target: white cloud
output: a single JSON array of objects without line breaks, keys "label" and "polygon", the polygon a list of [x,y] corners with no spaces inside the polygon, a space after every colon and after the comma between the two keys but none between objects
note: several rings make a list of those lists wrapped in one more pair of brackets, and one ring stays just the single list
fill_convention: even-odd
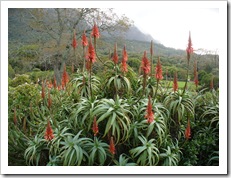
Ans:
[{"label": "white cloud", "polygon": [[152,7],[138,8],[139,7],[130,9],[126,8],[118,8],[114,10],[120,14],[124,14],[133,20],[134,20],[134,24],[144,32],[152,35],[154,39],[159,41],[166,46],[181,49],[186,49],[189,31],[191,31],[193,46],[196,49],[200,48],[211,49],[218,49],[219,26],[219,8],[192,8],[188,7],[170,8],[158,8]]}]

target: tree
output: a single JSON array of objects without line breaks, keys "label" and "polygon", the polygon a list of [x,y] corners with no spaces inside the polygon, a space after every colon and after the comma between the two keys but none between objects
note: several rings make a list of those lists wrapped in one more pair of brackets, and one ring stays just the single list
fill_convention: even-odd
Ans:
[{"label": "tree", "polygon": [[[70,56],[71,47],[71,43],[73,35],[73,31],[75,28],[77,39],[80,38],[84,30],[88,36],[91,32],[94,22],[96,23],[99,28],[100,32],[106,31],[109,33],[116,30],[122,31],[126,31],[129,27],[131,25],[131,21],[127,17],[123,16],[119,16],[113,12],[113,9],[84,8],[55,8],[43,9],[39,8],[33,9],[11,9],[9,14],[15,15],[15,19],[20,17],[26,27],[24,28],[30,31],[35,33],[30,33],[32,38],[41,45],[42,50],[42,54],[41,58],[48,58],[52,57],[53,64],[56,77],[58,84],[61,80],[61,76],[64,64]],[[8,18],[12,20],[12,15]]]}]

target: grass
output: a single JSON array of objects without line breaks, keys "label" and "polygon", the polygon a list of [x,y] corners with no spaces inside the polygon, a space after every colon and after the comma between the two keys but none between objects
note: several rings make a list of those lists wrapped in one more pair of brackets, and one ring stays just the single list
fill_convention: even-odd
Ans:
[{"label": "grass", "polygon": [[[165,86],[169,88],[172,88],[173,86],[173,81],[168,81],[164,80],[161,82],[165,83],[162,85]],[[188,89],[191,90],[196,90],[196,87],[193,81],[189,81],[188,84]],[[183,89],[185,85],[185,81],[178,81],[178,87],[179,89]]]}]

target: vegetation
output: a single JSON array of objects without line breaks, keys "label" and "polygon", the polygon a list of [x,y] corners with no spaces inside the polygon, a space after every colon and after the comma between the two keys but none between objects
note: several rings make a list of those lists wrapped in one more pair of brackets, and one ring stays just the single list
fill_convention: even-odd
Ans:
[{"label": "vegetation", "polygon": [[[68,49],[76,55],[60,60],[63,64],[60,70],[60,83],[57,79],[56,68],[57,63],[40,61],[40,45],[24,45],[16,50],[14,46],[10,46],[9,64],[8,125],[8,149],[9,165],[14,166],[130,166],[215,166],[219,165],[219,90],[217,72],[203,65],[196,69],[192,65],[199,55],[193,53],[190,36],[185,56],[157,56],[151,47],[151,60],[145,50],[144,55],[138,52],[132,51],[129,40],[126,47],[113,42],[101,40],[96,22],[94,23],[88,43],[82,38],[82,46],[76,46],[76,33],[71,36],[72,48]],[[100,49],[107,43],[114,47],[113,54]],[[98,10],[90,11],[88,15],[94,15]],[[65,12],[61,10],[53,10],[58,14]],[[21,65],[23,66],[21,73],[17,68]],[[31,11],[35,13],[45,13],[38,11]],[[26,63],[20,64],[19,59]],[[58,52],[65,53],[65,49]],[[137,45],[142,42],[133,42]],[[150,50],[150,45],[145,47]],[[79,12],[85,12],[82,8]],[[31,24],[37,28],[37,24]]]}]

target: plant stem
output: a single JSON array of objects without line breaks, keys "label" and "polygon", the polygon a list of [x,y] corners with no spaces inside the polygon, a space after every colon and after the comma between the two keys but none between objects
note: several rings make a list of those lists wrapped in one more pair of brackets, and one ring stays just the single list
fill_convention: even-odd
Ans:
[{"label": "plant stem", "polygon": [[188,81],[189,69],[189,60],[188,60],[187,73],[186,81],[185,84],[184,89],[182,95],[184,94],[187,86]]},{"label": "plant stem", "polygon": [[147,76],[144,72],[143,77],[143,91],[142,95],[145,95],[146,81]]},{"label": "plant stem", "polygon": [[90,91],[90,96],[92,99],[92,91],[91,80],[92,66],[92,62],[90,62],[90,68],[89,77],[90,85],[89,83]]},{"label": "plant stem", "polygon": [[157,94],[159,83],[159,78],[157,81],[157,85],[154,97],[153,101],[154,100],[155,100]]}]

